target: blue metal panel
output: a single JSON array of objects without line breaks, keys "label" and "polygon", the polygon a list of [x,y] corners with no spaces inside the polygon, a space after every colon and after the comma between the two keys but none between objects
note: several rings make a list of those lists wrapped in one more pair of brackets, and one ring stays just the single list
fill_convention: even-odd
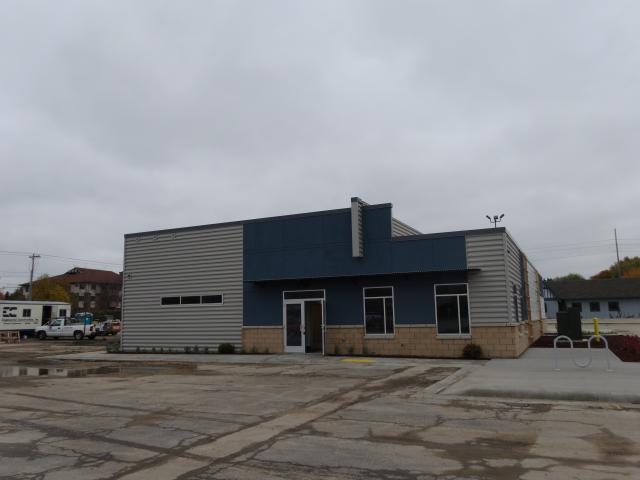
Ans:
[{"label": "blue metal panel", "polygon": [[310,215],[251,222],[244,225],[244,281],[278,280],[302,278],[308,279],[315,278],[412,272],[423,272],[466,269],[465,236],[457,231],[447,235],[404,237],[391,237],[391,205],[363,207],[364,258],[353,258],[351,254],[351,222],[349,211],[331,211]]},{"label": "blue metal panel", "polygon": [[435,314],[433,288],[434,283],[454,283],[467,281],[466,272],[441,272],[443,273],[388,275],[363,277],[265,282],[244,282],[244,326],[282,326],[282,291],[290,290],[326,289],[326,317],[327,325],[363,325],[364,320],[363,299],[363,287],[394,286],[395,321],[397,325],[426,324],[435,324]]}]

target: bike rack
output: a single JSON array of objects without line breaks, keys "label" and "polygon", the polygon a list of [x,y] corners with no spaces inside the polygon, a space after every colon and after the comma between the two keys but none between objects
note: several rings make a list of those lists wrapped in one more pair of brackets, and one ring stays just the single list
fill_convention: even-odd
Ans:
[{"label": "bike rack", "polygon": [[[554,340],[554,370],[559,372],[560,368],[558,366],[559,360],[557,350],[557,344],[559,340],[565,340],[569,341],[571,350],[571,357],[574,364],[580,368],[586,368],[590,366],[593,360],[593,354],[591,346],[591,342],[598,337],[596,335],[592,335],[588,340],[587,344],[588,348],[589,357],[586,363],[581,363],[576,360],[574,354],[574,345],[572,339],[567,336],[562,335],[556,337]],[[607,363],[607,371],[612,371],[610,363],[610,354],[607,339],[603,336],[599,336],[599,339],[603,340],[605,345],[605,356]]]}]

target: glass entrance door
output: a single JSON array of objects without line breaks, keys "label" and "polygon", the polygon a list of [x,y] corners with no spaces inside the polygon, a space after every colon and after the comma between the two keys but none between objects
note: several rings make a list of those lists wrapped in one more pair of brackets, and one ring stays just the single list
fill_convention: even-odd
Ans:
[{"label": "glass entrance door", "polygon": [[284,305],[284,320],[285,325],[284,332],[284,348],[285,352],[292,352],[305,353],[305,334],[304,301],[298,301],[296,302],[288,301]]}]

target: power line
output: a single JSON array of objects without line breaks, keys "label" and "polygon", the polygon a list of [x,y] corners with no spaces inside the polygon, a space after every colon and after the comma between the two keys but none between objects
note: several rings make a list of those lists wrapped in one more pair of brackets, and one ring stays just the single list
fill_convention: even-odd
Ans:
[{"label": "power line", "polygon": [[[95,260],[85,259],[48,254],[42,253],[41,257],[45,258],[63,260],[76,262],[80,262],[98,264],[113,266],[121,266],[123,263],[117,263],[107,262]],[[21,255],[30,256],[31,252],[4,251],[0,251],[0,255],[6,255],[23,256]]]}]

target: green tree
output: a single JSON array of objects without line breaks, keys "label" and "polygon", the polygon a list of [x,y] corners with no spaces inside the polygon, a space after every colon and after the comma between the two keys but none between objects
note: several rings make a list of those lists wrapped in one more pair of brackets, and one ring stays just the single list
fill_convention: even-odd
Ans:
[{"label": "green tree", "polygon": [[26,300],[26,299],[22,292],[21,288],[16,288],[14,292],[12,293],[6,292],[5,297],[6,300],[11,300],[22,301]]},{"label": "green tree", "polygon": [[50,301],[57,301],[71,303],[71,296],[65,287],[54,281],[45,274],[33,283],[33,293],[32,298],[33,300]]},{"label": "green tree", "polygon": [[554,281],[578,280],[585,280],[584,276],[578,273],[570,273],[565,275],[552,278],[551,280]]}]

